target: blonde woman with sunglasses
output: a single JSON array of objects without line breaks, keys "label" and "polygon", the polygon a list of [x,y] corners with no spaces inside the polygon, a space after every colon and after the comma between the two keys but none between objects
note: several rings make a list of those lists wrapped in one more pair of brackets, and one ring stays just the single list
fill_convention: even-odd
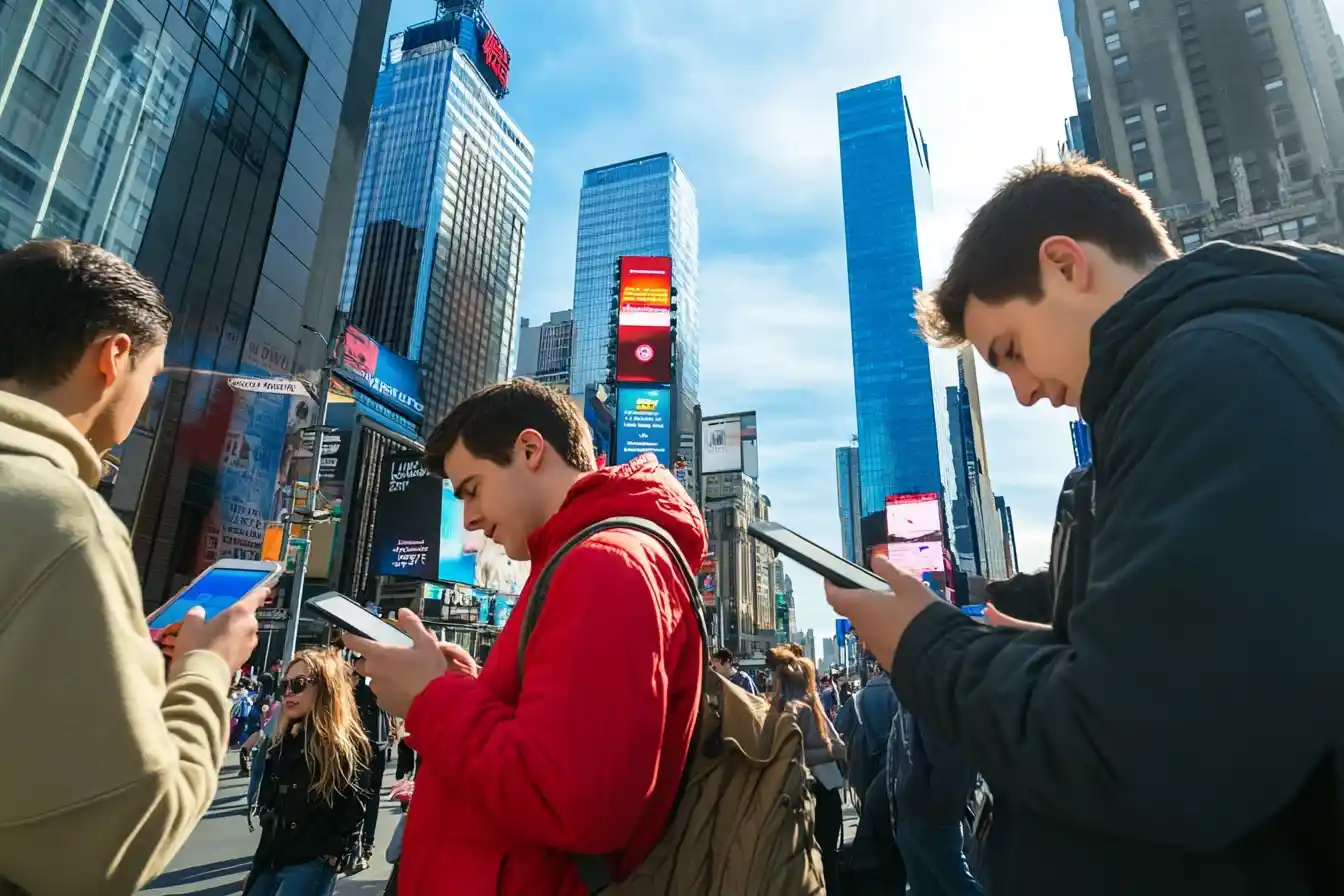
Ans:
[{"label": "blonde woman with sunglasses", "polygon": [[367,775],[372,750],[360,721],[349,676],[349,666],[335,650],[306,650],[295,655],[279,685],[282,704],[277,729],[267,748],[265,770],[258,797],[262,834],[245,891],[246,896],[323,896],[334,891],[336,879],[358,847],[358,835],[370,793]]}]

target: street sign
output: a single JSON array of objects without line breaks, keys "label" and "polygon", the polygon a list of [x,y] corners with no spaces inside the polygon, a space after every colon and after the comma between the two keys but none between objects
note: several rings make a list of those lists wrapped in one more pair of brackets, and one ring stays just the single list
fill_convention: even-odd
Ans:
[{"label": "street sign", "polygon": [[289,609],[284,607],[264,607],[256,610],[259,631],[283,631],[289,619]]},{"label": "street sign", "polygon": [[230,387],[238,391],[242,391],[305,396],[309,394],[307,388],[298,380],[289,378],[251,377],[232,377],[227,380]]}]

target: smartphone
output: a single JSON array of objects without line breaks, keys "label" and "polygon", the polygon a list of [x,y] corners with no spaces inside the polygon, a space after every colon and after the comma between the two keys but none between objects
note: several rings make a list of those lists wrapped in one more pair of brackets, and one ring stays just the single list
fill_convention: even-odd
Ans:
[{"label": "smartphone", "polygon": [[333,591],[320,595],[305,602],[304,607],[311,610],[339,629],[350,632],[378,643],[399,646],[411,646],[413,642],[409,636],[386,621],[370,613],[363,607],[343,594]]},{"label": "smartphone", "polygon": [[886,582],[868,570],[851,563],[792,531],[779,523],[767,521],[755,521],[748,526],[749,535],[773,548],[776,552],[790,558],[836,585],[844,587],[884,591],[891,590]]},{"label": "smartphone", "polygon": [[257,588],[273,586],[280,579],[283,569],[282,565],[275,561],[230,560],[220,560],[209,567],[185,588],[147,618],[147,626],[156,638],[180,625],[190,610],[197,606],[204,607],[207,619],[218,615]]},{"label": "smartphone", "polygon": [[988,624],[985,618],[985,614],[986,604],[982,603],[963,605],[960,610],[975,621],[982,624]]}]

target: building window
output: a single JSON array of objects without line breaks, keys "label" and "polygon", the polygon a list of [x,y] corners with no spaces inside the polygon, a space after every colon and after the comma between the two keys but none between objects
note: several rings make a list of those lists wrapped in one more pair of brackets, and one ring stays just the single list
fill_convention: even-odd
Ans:
[{"label": "building window", "polygon": [[1134,81],[1126,79],[1117,82],[1117,94],[1120,104],[1125,105],[1133,105],[1137,103],[1138,99],[1138,92]]},{"label": "building window", "polygon": [[1188,251],[1198,247],[1202,244],[1202,235],[1198,232],[1187,233],[1182,234],[1181,238],[1183,250]]},{"label": "building window", "polygon": [[1291,180],[1295,183],[1302,183],[1311,180],[1311,173],[1309,164],[1305,161],[1295,161],[1289,167],[1289,175]]},{"label": "building window", "polygon": [[1296,219],[1283,222],[1282,228],[1283,238],[1292,241],[1296,241],[1299,237],[1299,223]]},{"label": "building window", "polygon": [[1139,172],[1137,179],[1137,183],[1141,186],[1146,186],[1150,184],[1154,181],[1154,173],[1150,170]]},{"label": "building window", "polygon": [[1101,11],[1101,22],[1104,28],[1115,28],[1117,25],[1117,18],[1115,8],[1109,8]]},{"label": "building window", "polygon": [[1165,124],[1170,122],[1170,112],[1167,104],[1157,104],[1154,108],[1155,117],[1158,124]]},{"label": "building window", "polygon": [[[1252,37],[1252,44],[1257,53],[1263,56],[1272,54],[1276,51],[1272,33],[1271,31],[1264,31],[1256,34]],[[1328,50],[1334,51],[1333,45]]]},{"label": "building window", "polygon": [[1279,224],[1270,224],[1262,227],[1260,231],[1261,238],[1267,240],[1277,240],[1281,238],[1281,229]]},{"label": "building window", "polygon": [[1123,121],[1127,134],[1131,136],[1139,135],[1143,133],[1143,122],[1140,114],[1136,113],[1124,117]]},{"label": "building window", "polygon": [[1138,11],[1141,7],[1141,0],[1129,0],[1129,7],[1131,11]]},{"label": "building window", "polygon": [[1146,150],[1148,145],[1146,140],[1137,140],[1130,143],[1131,153],[1138,153]]},{"label": "building window", "polygon": [[1117,78],[1128,77],[1131,71],[1128,54],[1114,57],[1113,62],[1114,71]]},{"label": "building window", "polygon": [[1283,137],[1281,141],[1281,150],[1285,156],[1290,156],[1299,154],[1304,151],[1304,145],[1300,135],[1295,134],[1291,134]]},{"label": "building window", "polygon": [[1121,50],[1121,38],[1119,33],[1110,33],[1105,35],[1105,46],[1108,52],[1115,52]]},{"label": "building window", "polygon": [[1244,19],[1248,27],[1253,27],[1265,24],[1267,20],[1263,6],[1258,5],[1244,10]]},{"label": "building window", "polygon": [[1295,113],[1291,105],[1278,106],[1273,108],[1272,113],[1274,124],[1279,128],[1290,126],[1296,122],[1296,118]]},{"label": "building window", "polygon": [[1284,80],[1281,78],[1272,78],[1264,82],[1264,88],[1268,99],[1272,104],[1286,100],[1286,92]]},{"label": "building window", "polygon": [[1308,215],[1300,219],[1301,232],[1305,236],[1314,234],[1317,230],[1318,220],[1316,215]]}]

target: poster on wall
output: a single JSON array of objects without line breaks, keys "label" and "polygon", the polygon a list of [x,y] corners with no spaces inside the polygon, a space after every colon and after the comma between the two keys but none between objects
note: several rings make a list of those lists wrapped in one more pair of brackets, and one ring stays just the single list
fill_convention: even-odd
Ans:
[{"label": "poster on wall", "polygon": [[618,383],[668,383],[672,380],[671,365],[672,332],[671,327],[671,293],[672,287],[671,258],[663,256],[625,256],[620,259],[620,278],[618,290],[618,311],[616,377]]},{"label": "poster on wall", "polygon": [[639,388],[626,386],[618,390],[616,431],[617,449],[617,464],[623,464],[645,453],[652,453],[662,465],[667,466],[670,460],[671,391],[667,386]]}]

